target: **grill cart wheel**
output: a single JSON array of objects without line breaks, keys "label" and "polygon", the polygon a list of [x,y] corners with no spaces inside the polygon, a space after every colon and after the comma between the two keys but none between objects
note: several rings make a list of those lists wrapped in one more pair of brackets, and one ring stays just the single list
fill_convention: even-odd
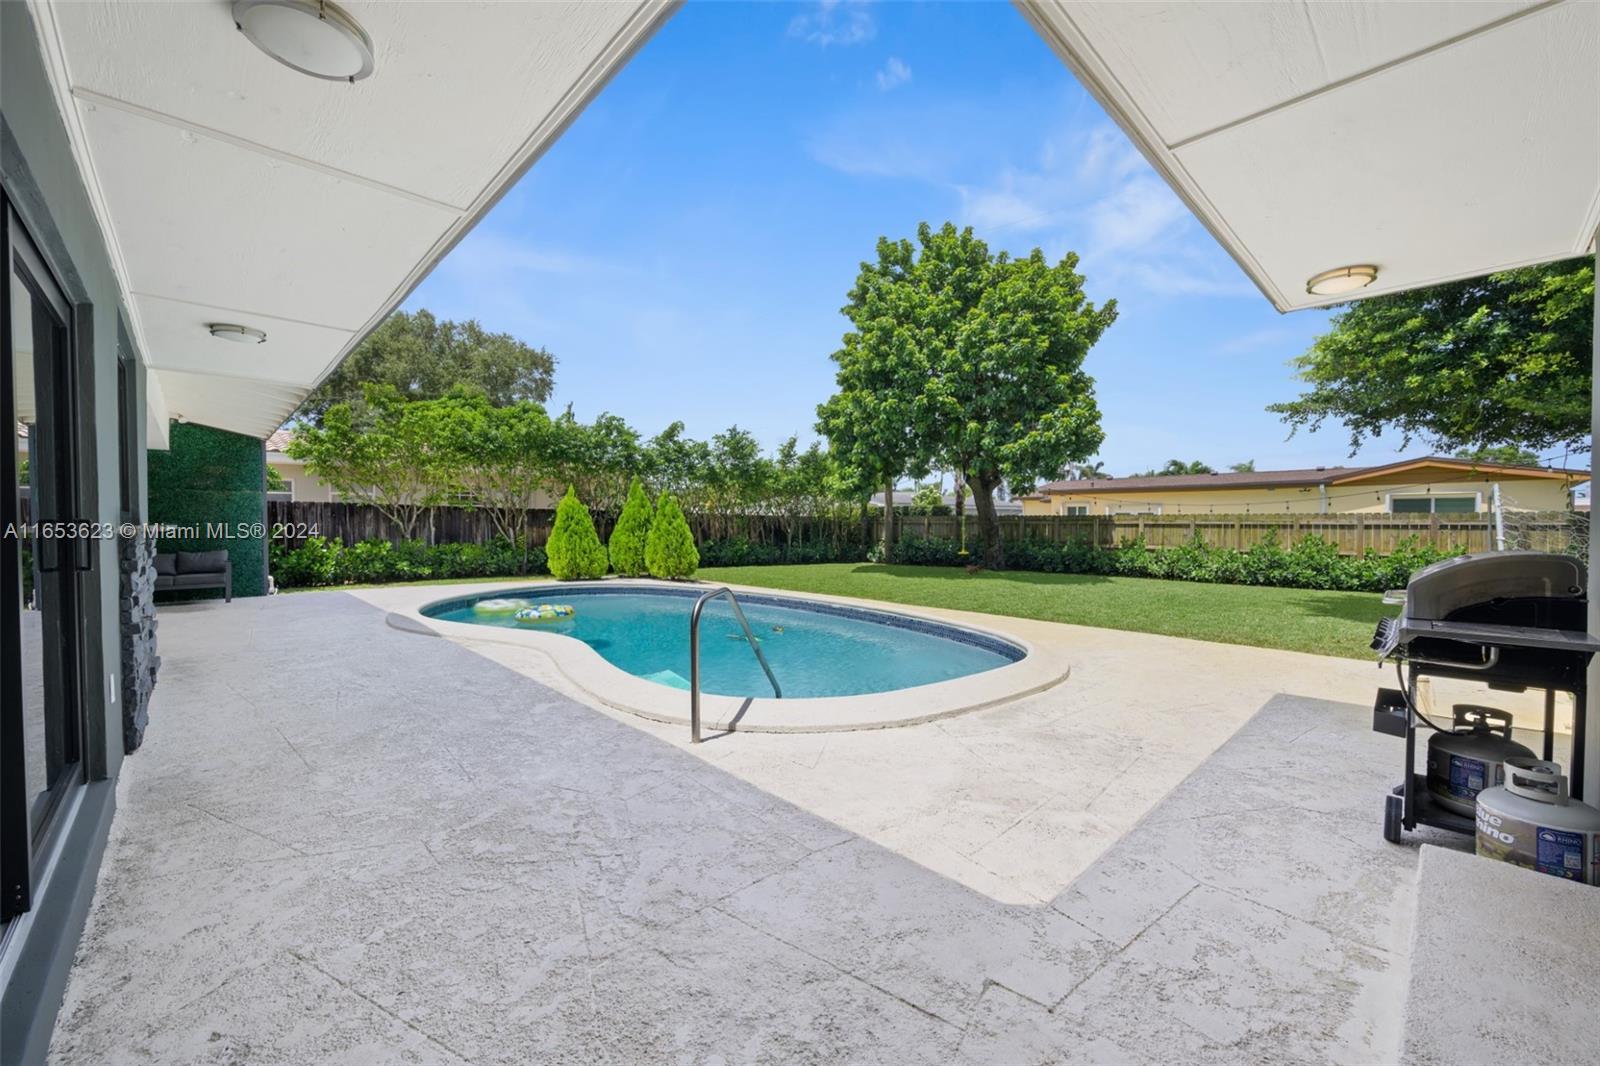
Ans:
[{"label": "grill cart wheel", "polygon": [[1401,843],[1404,808],[1404,797],[1392,794],[1385,797],[1385,805],[1383,829],[1383,836],[1388,842],[1396,844]]}]

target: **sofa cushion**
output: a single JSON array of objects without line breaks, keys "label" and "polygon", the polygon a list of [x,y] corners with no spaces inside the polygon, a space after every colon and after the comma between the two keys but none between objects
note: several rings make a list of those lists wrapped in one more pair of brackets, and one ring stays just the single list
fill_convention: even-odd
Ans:
[{"label": "sofa cushion", "polygon": [[177,589],[194,588],[222,588],[224,579],[223,574],[219,572],[195,572],[193,573],[180,573],[171,578],[172,584],[168,587]]},{"label": "sofa cushion", "polygon": [[159,576],[169,576],[176,573],[177,559],[175,554],[167,553],[157,553],[154,559],[155,572]]},{"label": "sofa cushion", "polygon": [[228,563],[228,555],[225,550],[200,552],[187,552],[181,551],[177,553],[177,574],[203,573],[214,574],[224,572]]},{"label": "sofa cushion", "polygon": [[154,583],[154,587],[157,591],[169,589],[176,587],[177,577],[173,574],[162,575],[158,574]]}]

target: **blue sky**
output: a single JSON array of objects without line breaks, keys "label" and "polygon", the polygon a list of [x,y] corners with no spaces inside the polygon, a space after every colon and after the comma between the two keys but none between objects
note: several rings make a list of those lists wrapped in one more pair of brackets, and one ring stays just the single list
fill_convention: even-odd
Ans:
[{"label": "blue sky", "polygon": [[[1337,426],[1294,436],[1264,406],[1299,392],[1288,362],[1327,326],[1324,311],[1278,315],[1009,4],[832,3],[799,5],[691,2],[673,18],[405,305],[453,318],[472,318],[550,350],[559,358],[552,411],[571,403],[585,420],[609,409],[649,435],[678,418],[702,438],[737,422],[771,447],[792,433],[811,439],[815,408],[833,389],[832,352],[847,324],[838,312],[858,267],[881,235],[912,236],[919,221],[970,223],[995,249],[1079,252],[1091,299],[1117,298],[1121,317],[1089,355],[1107,439],[1101,454],[1111,472],[1125,475],[1179,457],[1223,465],[1250,458],[1262,469],[1347,462],[1347,435]],[[1396,458],[1398,438],[1387,438],[1359,454],[1370,463]]]}]

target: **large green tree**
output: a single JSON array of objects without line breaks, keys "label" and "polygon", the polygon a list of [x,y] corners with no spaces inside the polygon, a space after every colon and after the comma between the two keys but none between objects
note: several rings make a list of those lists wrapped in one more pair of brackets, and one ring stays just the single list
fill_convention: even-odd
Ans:
[{"label": "large green tree", "polygon": [[843,461],[922,477],[933,467],[957,469],[972,489],[987,566],[1002,569],[1005,557],[993,497],[1003,484],[1018,492],[1095,453],[1104,440],[1091,377],[1082,369],[1087,352],[1116,318],[1115,301],[1096,307],[1086,297],[1074,252],[1052,265],[1038,248],[1022,259],[994,253],[968,230],[947,223],[937,231],[923,222],[916,241],[879,239],[876,262],[863,263],[844,312],[854,327],[837,353],[839,392],[819,409],[820,427],[843,452]]},{"label": "large green tree", "polygon": [[552,422],[552,455],[557,483],[572,486],[586,504],[602,514],[616,515],[625,500],[633,475],[641,467],[643,456],[638,432],[619,416],[604,412],[592,423],[581,423],[570,408]]},{"label": "large green tree", "polygon": [[368,385],[359,411],[349,403],[337,403],[325,411],[321,426],[303,425],[285,449],[288,456],[305,461],[308,471],[334,489],[347,502],[370,504],[397,524],[404,539],[415,539],[423,513],[463,490],[466,475],[459,435],[475,398],[457,392],[436,400],[408,402],[391,387]]},{"label": "large green tree", "polygon": [[360,407],[365,384],[388,385],[408,400],[436,399],[461,385],[480,392],[496,407],[523,401],[543,402],[550,396],[556,359],[546,350],[529,345],[508,334],[487,332],[475,319],[459,323],[439,320],[424,309],[412,313],[396,311],[365,339],[304,401],[294,417],[301,421],[321,422],[329,408],[340,402]]},{"label": "large green tree", "polygon": [[1296,364],[1309,389],[1298,399],[1268,407],[1292,426],[1315,429],[1330,418],[1348,427],[1352,455],[1366,439],[1394,429],[1405,445],[1417,437],[1442,450],[1509,444],[1536,449],[1575,445],[1589,436],[1594,289],[1593,261],[1586,258],[1513,270],[1403,293],[1377,296],[1348,305]]},{"label": "large green tree", "polygon": [[1513,445],[1495,445],[1458,449],[1455,458],[1484,463],[1533,466],[1538,465],[1540,458],[1537,453],[1532,450]]},{"label": "large green tree", "polygon": [[490,517],[496,532],[520,548],[525,571],[529,546],[530,514],[541,489],[553,488],[554,469],[552,424],[541,406],[527,401],[503,407],[493,406],[476,394],[457,403],[457,417],[444,429],[463,469],[461,491]]}]

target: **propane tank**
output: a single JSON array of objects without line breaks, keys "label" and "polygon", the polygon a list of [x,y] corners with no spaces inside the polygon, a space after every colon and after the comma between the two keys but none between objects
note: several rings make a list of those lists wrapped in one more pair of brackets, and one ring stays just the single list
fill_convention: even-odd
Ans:
[{"label": "propane tank", "polygon": [[1479,792],[1476,807],[1476,854],[1593,886],[1600,882],[1600,810],[1570,799],[1568,779],[1555,763],[1521,759],[1504,764],[1504,783]]},{"label": "propane tank", "polygon": [[1453,729],[1449,732],[1434,732],[1428,743],[1426,784],[1430,794],[1441,806],[1467,817],[1474,816],[1476,797],[1482,789],[1501,784],[1503,777],[1503,763],[1509,759],[1535,760],[1535,752],[1512,739],[1512,716],[1504,710],[1458,703],[1453,709]]}]

